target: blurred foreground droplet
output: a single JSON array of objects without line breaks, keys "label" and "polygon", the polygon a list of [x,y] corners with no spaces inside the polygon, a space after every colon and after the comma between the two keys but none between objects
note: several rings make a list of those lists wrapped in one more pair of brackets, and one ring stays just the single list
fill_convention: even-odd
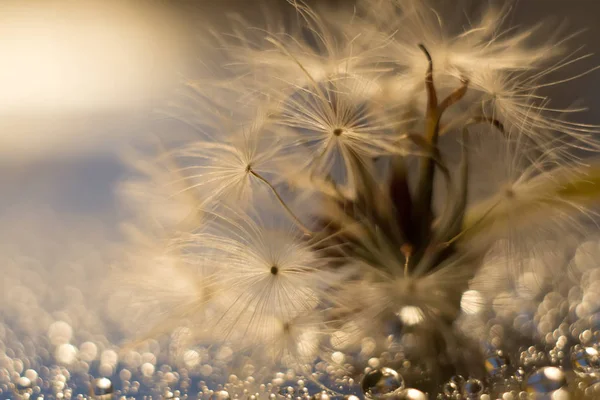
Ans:
[{"label": "blurred foreground droplet", "polygon": [[527,378],[525,384],[525,390],[529,393],[535,393],[539,394],[550,393],[566,386],[567,382],[564,372],[560,369],[556,367],[543,367],[531,373]]},{"label": "blurred foreground droplet", "polygon": [[404,379],[400,374],[391,368],[384,367],[382,368],[376,369],[366,374],[362,382],[361,388],[366,398],[371,399],[377,399],[386,398],[394,396],[404,388]]},{"label": "blurred foreground droplet", "polygon": [[590,373],[600,370],[600,354],[596,348],[577,345],[572,348],[571,353],[571,360],[574,372],[584,375]]},{"label": "blurred foreground droplet", "polygon": [[98,399],[111,399],[113,392],[113,386],[111,380],[105,377],[94,380],[93,392],[94,397]]},{"label": "blurred foreground droplet", "polygon": [[417,389],[409,388],[408,388],[399,392],[398,394],[394,395],[394,400],[427,400],[428,398],[423,392]]}]

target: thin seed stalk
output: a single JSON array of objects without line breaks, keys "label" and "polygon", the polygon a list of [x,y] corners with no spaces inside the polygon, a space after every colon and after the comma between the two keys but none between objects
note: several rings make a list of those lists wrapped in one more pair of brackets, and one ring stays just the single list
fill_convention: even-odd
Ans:
[{"label": "thin seed stalk", "polygon": [[313,232],[303,224],[300,220],[289,207],[282,198],[279,194],[276,189],[268,180],[251,168],[249,168],[248,172],[268,187],[281,205],[288,215],[298,228],[302,230],[305,235],[312,236]]}]

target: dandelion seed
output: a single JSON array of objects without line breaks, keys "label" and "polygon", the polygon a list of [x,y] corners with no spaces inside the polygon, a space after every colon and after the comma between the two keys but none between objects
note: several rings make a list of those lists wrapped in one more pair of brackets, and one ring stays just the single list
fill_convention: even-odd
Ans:
[{"label": "dandelion seed", "polygon": [[[284,161],[281,154],[282,146],[281,141],[269,134],[268,122],[260,120],[248,128],[242,127],[240,132],[235,132],[218,142],[203,140],[192,143],[175,153],[176,157],[183,166],[179,171],[189,183],[181,192],[190,191],[197,193],[201,200],[198,206],[213,205],[220,201],[225,201],[229,203],[248,204],[255,192],[264,193],[269,191],[257,177],[277,175],[277,163]],[[180,179],[176,184],[182,184]]]},{"label": "dandelion seed", "polygon": [[222,289],[216,295],[215,300],[222,315],[210,321],[215,338],[224,338],[240,343],[243,347],[272,340],[277,335],[279,322],[292,320],[315,310],[327,287],[332,284],[332,276],[325,271],[319,258],[296,228],[271,229],[255,218],[230,209],[223,215],[215,214],[213,222],[205,225],[200,232],[184,237],[178,245],[190,257],[207,250],[215,252],[218,265],[210,280]]},{"label": "dandelion seed", "polygon": [[349,77],[340,77],[299,89],[283,100],[277,120],[279,124],[292,129],[297,135],[288,146],[306,146],[311,156],[300,168],[304,169],[309,168],[312,173],[318,175],[328,174],[341,168],[349,173],[351,169],[349,165],[350,152],[369,158],[390,154],[407,152],[407,145],[400,134],[404,122],[396,118],[392,120],[385,110],[385,106],[370,102],[374,95],[367,92],[378,89],[374,84]]}]

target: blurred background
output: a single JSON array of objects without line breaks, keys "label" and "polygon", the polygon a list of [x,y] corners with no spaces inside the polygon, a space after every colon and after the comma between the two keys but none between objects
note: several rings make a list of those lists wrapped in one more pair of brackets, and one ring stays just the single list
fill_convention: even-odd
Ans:
[{"label": "blurred background", "polygon": [[[236,12],[251,20],[260,17],[260,8],[254,0],[190,1],[127,0],[123,1],[80,0],[4,0],[0,5],[0,148],[1,181],[0,214],[33,213],[46,209],[62,213],[96,216],[114,222],[115,210],[113,185],[124,171],[119,155],[125,145],[149,133],[177,128],[164,123],[155,112],[175,98],[182,80],[195,77],[198,66],[210,55],[201,33],[209,23],[217,30],[227,31],[226,15]],[[514,3],[508,24],[517,26],[541,23],[554,27],[564,24],[566,34],[584,30],[572,43],[573,47],[584,46],[582,53],[598,51],[600,28],[596,20],[600,7],[600,3],[593,0],[564,1],[560,0],[521,0]],[[593,73],[568,84],[550,89],[553,99],[583,100],[592,109],[598,109],[600,86],[599,73]],[[463,1],[460,7],[452,6],[456,15],[472,13],[486,4],[504,4],[499,1]],[[584,71],[600,63],[600,57],[593,56],[561,72],[567,75]],[[351,7],[352,0],[319,0],[311,3],[336,7]],[[579,116],[581,122],[596,123],[592,113]],[[284,9],[286,0],[269,0]]]},{"label": "blurred background", "polygon": [[[192,1],[174,1],[134,0],[116,1],[84,0],[4,0],[0,6],[0,153],[2,195],[0,199],[0,213],[14,213],[14,207],[33,213],[45,208],[61,213],[91,215],[114,221],[116,211],[112,187],[124,171],[119,156],[124,147],[141,136],[176,128],[164,123],[156,112],[176,97],[182,80],[195,77],[195,72],[209,52],[201,33],[209,23],[217,30],[227,30],[226,15],[236,12],[251,20],[260,17],[260,9],[254,0]],[[549,26],[564,25],[566,34],[584,30],[572,43],[573,47],[584,46],[582,53],[598,51],[600,32],[596,17],[600,11],[600,3],[593,0],[564,1],[560,0],[530,1],[516,1],[508,23],[515,26],[543,23]],[[596,72],[565,85],[552,88],[552,99],[582,100],[592,109],[597,109],[600,80]],[[584,71],[600,63],[600,57],[593,56],[561,72],[567,75]],[[458,15],[479,9],[483,2],[463,1],[463,5],[452,11]],[[337,7],[352,7],[352,0],[320,0],[312,3]],[[595,123],[592,112],[579,116],[581,122]],[[284,9],[286,0],[269,0]],[[501,4],[505,2],[493,1],[486,3]]]}]

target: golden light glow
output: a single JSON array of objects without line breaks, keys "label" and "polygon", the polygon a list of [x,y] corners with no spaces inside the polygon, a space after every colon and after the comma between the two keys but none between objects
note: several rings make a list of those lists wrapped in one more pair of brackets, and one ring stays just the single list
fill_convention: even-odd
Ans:
[{"label": "golden light glow", "polygon": [[[182,30],[168,10],[153,3],[132,1],[68,1],[62,0],[48,1],[36,0],[23,2],[8,0],[0,4],[0,142],[2,149],[19,153],[46,150],[73,142],[85,147],[87,136],[110,136],[115,126],[130,127],[137,113],[149,114],[178,82],[183,54]],[[101,125],[104,129],[93,129]]]}]

